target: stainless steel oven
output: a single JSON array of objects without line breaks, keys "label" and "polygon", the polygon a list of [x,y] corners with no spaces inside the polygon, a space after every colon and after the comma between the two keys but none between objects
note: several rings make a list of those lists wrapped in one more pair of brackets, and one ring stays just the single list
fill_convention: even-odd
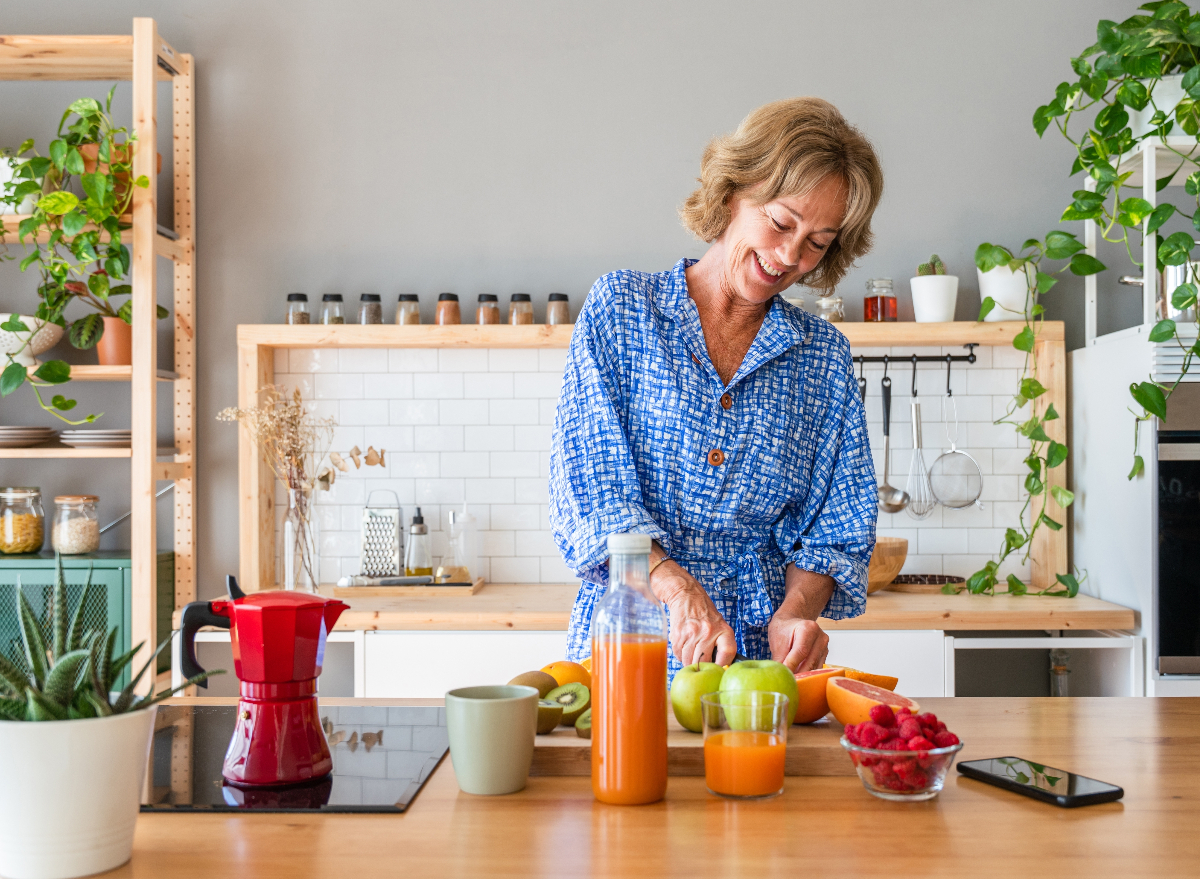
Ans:
[{"label": "stainless steel oven", "polygon": [[1165,430],[1160,428],[1158,435],[1158,498],[1157,668],[1160,675],[1200,675],[1200,430]]}]

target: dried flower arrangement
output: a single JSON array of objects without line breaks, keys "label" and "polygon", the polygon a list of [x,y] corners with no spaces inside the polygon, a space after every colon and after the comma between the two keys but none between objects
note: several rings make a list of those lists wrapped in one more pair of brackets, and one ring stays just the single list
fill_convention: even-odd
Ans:
[{"label": "dried flower arrangement", "polygon": [[[344,455],[329,449],[337,423],[332,417],[319,417],[308,411],[298,388],[289,396],[281,386],[269,385],[259,389],[260,405],[250,408],[229,407],[218,413],[217,420],[239,423],[246,427],[254,443],[263,454],[278,480],[288,490],[289,505],[284,524],[284,588],[295,588],[302,570],[308,587],[315,589],[319,581],[318,547],[312,522],[313,491],[328,490],[334,483],[337,471],[349,472],[348,456],[359,469],[361,450],[356,446]],[[365,455],[366,466],[385,466],[385,450],[376,451],[372,445]]]}]

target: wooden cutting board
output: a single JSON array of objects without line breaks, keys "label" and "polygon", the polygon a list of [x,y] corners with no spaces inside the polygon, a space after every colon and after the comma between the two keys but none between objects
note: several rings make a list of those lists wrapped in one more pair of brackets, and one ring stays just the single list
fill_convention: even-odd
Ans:
[{"label": "wooden cutting board", "polygon": [[[830,716],[813,724],[792,726],[789,732],[785,766],[786,776],[854,776],[855,771],[849,756],[839,743],[842,727]],[[560,727],[550,734],[537,736],[530,774],[536,776],[591,776],[591,741],[579,737],[573,728]],[[672,715],[668,717],[668,776],[704,776],[703,736],[681,728]]]}]

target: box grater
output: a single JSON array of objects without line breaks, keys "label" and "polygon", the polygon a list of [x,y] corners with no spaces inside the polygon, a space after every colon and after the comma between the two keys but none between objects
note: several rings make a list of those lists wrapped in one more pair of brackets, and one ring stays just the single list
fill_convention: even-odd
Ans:
[{"label": "box grater", "polygon": [[372,505],[371,500],[377,491],[372,492],[364,509],[361,528],[360,575],[372,577],[395,576],[400,574],[400,561],[402,557],[402,511],[395,491],[381,490],[393,494],[394,506],[382,506]]}]

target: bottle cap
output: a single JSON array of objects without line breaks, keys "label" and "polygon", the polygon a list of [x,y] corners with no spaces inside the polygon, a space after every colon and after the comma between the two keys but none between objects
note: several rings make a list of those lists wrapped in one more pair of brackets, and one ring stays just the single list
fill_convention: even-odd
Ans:
[{"label": "bottle cap", "polygon": [[511,302],[530,302],[531,300],[530,295],[523,293],[514,293],[511,297]]},{"label": "bottle cap", "polygon": [[342,302],[343,298],[341,294],[324,294],[321,301],[328,302]]},{"label": "bottle cap", "polygon": [[286,298],[289,302],[293,301],[304,302],[308,301],[307,295],[303,293],[289,293]]},{"label": "bottle cap", "polygon": [[609,535],[607,541],[607,547],[610,555],[649,555],[652,547],[652,539],[650,535],[633,533],[619,533]]},{"label": "bottle cap", "polygon": [[498,302],[498,296],[491,294],[480,294],[478,297],[478,301],[482,303],[485,302]]},{"label": "bottle cap", "polygon": [[398,301],[403,302],[418,302],[419,300],[417,295],[413,294],[400,294],[398,297]]},{"label": "bottle cap", "polygon": [[61,495],[54,498],[55,503],[64,504],[97,503],[99,500],[98,496],[92,495]]},{"label": "bottle cap", "polygon": [[420,524],[424,524],[424,519],[421,513],[420,507],[415,508],[415,513],[412,520],[412,524],[416,525]]},{"label": "bottle cap", "polygon": [[360,297],[360,301],[365,302],[381,302],[379,294],[362,293]]},{"label": "bottle cap", "polygon": [[565,302],[569,301],[569,297],[565,294],[559,293],[550,293],[549,296],[549,301],[554,302],[558,301]]},{"label": "bottle cap", "polygon": [[440,293],[438,297],[438,301],[458,301],[458,297],[456,294],[447,292],[445,293]]}]

